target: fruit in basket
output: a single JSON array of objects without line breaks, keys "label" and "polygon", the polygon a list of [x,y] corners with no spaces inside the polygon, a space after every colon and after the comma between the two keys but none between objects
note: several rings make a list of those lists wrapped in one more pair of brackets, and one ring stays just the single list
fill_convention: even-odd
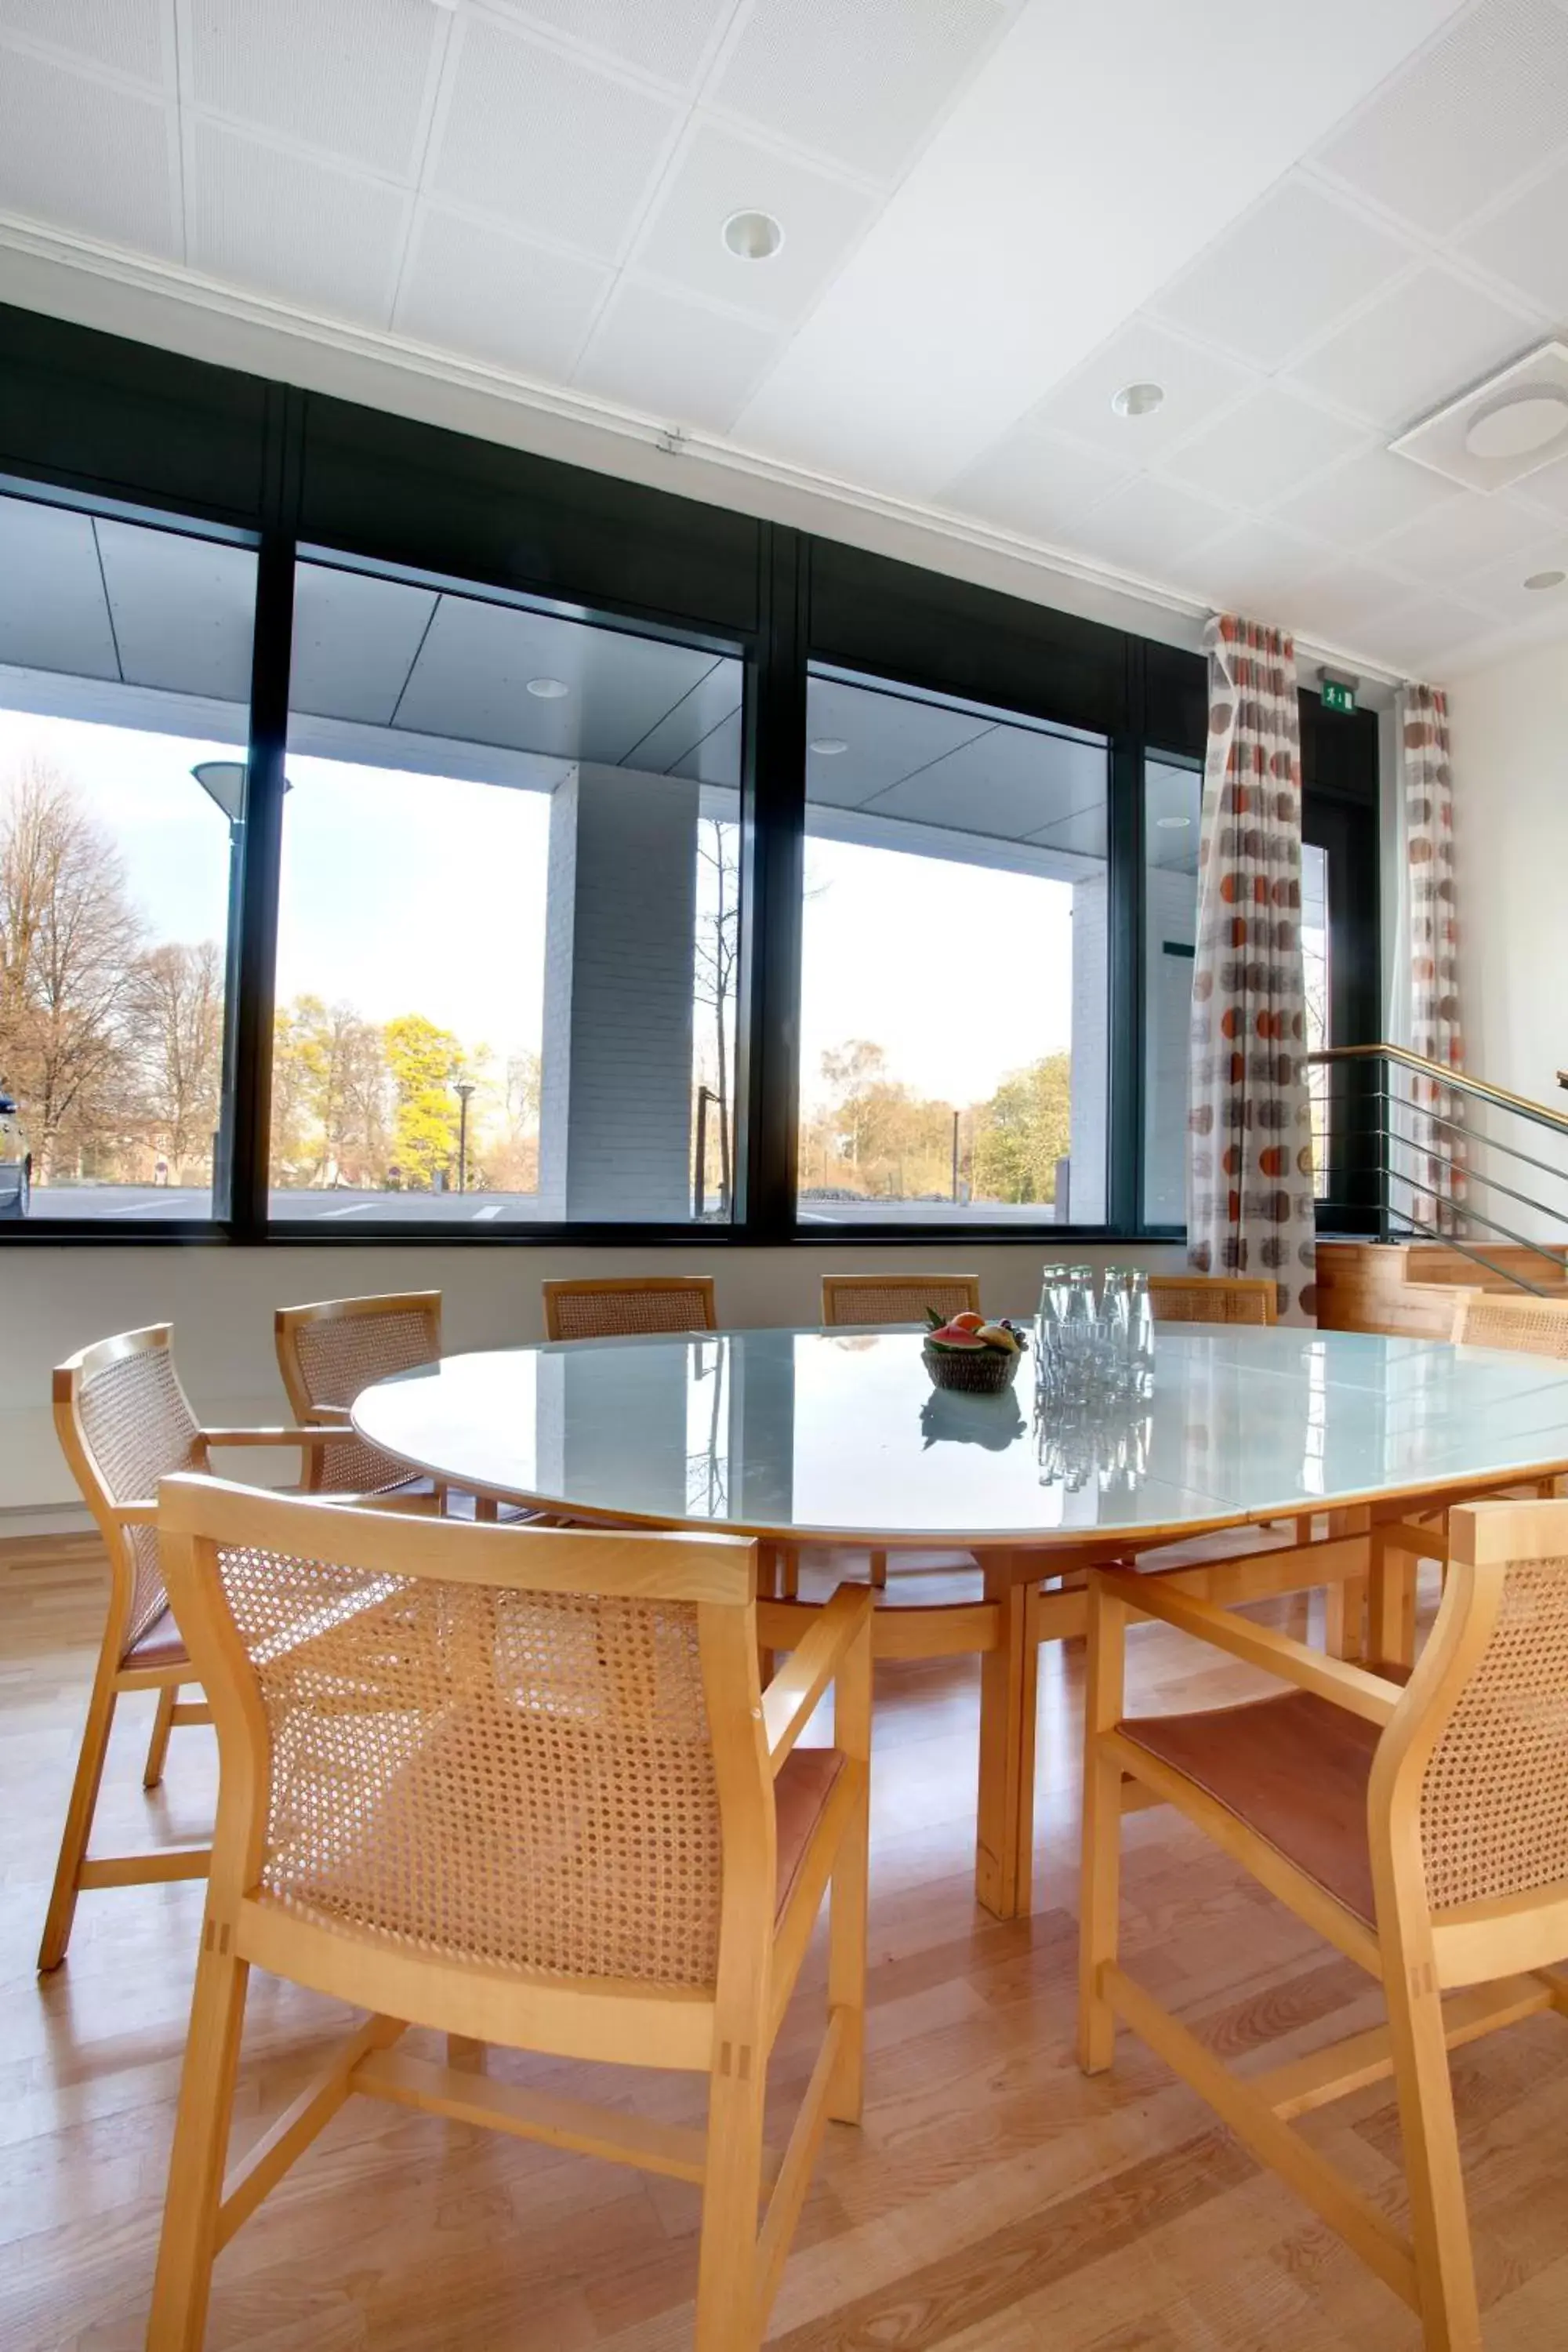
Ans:
[{"label": "fruit in basket", "polygon": [[926,1336],[926,1344],[939,1351],[968,1352],[972,1353],[983,1351],[984,1344],[974,1331],[955,1323],[937,1323],[930,1328]]},{"label": "fruit in basket", "polygon": [[940,1353],[974,1353],[989,1350],[1010,1355],[1021,1352],[1023,1342],[1021,1328],[1005,1318],[992,1323],[968,1310],[942,1323],[934,1310],[928,1310],[927,1346]]},{"label": "fruit in basket", "polygon": [[1010,1324],[1004,1320],[998,1322],[983,1324],[975,1334],[983,1344],[1006,1353],[1019,1353],[1021,1349],[1021,1339]]},{"label": "fruit in basket", "polygon": [[979,1334],[986,1319],[975,1310],[963,1310],[949,1318],[951,1328]]}]

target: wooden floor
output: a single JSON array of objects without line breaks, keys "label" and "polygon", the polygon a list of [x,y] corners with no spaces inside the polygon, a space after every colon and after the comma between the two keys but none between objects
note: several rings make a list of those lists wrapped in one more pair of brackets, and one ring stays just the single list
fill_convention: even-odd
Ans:
[{"label": "wooden floor", "polygon": [[[1421,2336],[1411,2316],[1126,2036],[1111,2077],[1085,2082],[1072,2060],[1079,1652],[1050,1648],[1042,1665],[1037,1916],[1005,1927],[978,1914],[971,1895],[977,1692],[973,1663],[880,1670],[874,1806],[868,2098],[863,2131],[832,2128],[775,2311],[769,2346],[806,2352],[1413,2352]],[[6,2352],[132,2352],[142,2345],[202,1891],[191,1885],[85,1895],[68,1965],[40,1989],[32,1964],[100,1614],[102,1573],[89,1544],[0,1545],[0,1686],[4,1693],[4,1996],[0,2010],[0,2344]],[[253,2352],[686,2352],[695,2264],[696,2190],[362,2101],[353,2103],[219,2261],[207,2344]],[[1127,1823],[1126,1957],[1226,2058],[1278,2061],[1375,2017],[1376,1992],[1165,1811]],[[1568,2320],[1568,2031],[1542,2019],[1461,2053],[1455,2063],[1489,2352],[1563,2352]],[[176,1732],[166,1792],[144,1800],[139,1779],[148,1700],[125,1706],[102,1816],[104,1838],[199,1836],[211,1815],[211,1733]],[[297,2090],[342,2013],[311,1995],[255,1979],[239,2113],[247,2141]],[[1307,2126],[1392,2211],[1401,2205],[1397,2130],[1387,2097],[1369,2091]],[[1131,1648],[1135,1703],[1209,1704],[1251,1685],[1163,1632],[1146,1628]],[[622,2074],[616,2094],[660,2118],[697,2121],[689,2083]],[[774,2072],[781,2126],[803,2084],[807,2040],[786,2021]],[[586,2069],[494,2055],[497,2071],[582,2090]],[[799,2011],[821,1988],[810,1963]]]}]

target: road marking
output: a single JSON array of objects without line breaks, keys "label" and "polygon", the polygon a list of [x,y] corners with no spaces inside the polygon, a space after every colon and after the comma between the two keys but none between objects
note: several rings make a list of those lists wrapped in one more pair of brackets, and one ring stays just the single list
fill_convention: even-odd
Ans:
[{"label": "road marking", "polygon": [[498,1219],[504,1213],[504,1204],[483,1207],[475,1212],[475,1222],[490,1221]]},{"label": "road marking", "polygon": [[353,1215],[374,1213],[383,1206],[380,1201],[370,1201],[320,1212],[323,1219],[350,1217]]}]

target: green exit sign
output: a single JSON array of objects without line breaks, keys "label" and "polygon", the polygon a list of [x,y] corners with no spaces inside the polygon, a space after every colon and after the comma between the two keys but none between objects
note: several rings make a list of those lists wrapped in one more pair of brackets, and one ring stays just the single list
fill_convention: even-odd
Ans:
[{"label": "green exit sign", "polygon": [[1321,682],[1321,699],[1323,707],[1331,710],[1347,714],[1355,712],[1356,699],[1354,688],[1347,683],[1326,677]]}]

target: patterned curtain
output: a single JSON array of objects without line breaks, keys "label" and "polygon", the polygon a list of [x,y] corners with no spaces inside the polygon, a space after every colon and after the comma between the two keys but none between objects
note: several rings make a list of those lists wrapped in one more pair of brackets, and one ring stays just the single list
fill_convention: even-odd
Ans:
[{"label": "patterned curtain", "polygon": [[1201,840],[1191,1048],[1187,1195],[1189,1261],[1201,1272],[1275,1276],[1279,1316],[1315,1317],[1315,1230],[1310,1113],[1305,1066],[1305,987],[1300,934],[1301,779],[1294,646],[1289,635],[1226,615],[1211,620],[1205,640],[1209,660],[1210,713]]},{"label": "patterned curtain", "polygon": [[[1417,683],[1404,689],[1398,713],[1407,877],[1411,1050],[1452,1070],[1463,1067],[1458,986],[1452,801],[1447,701],[1443,692]],[[1425,1076],[1410,1074],[1396,1092],[1407,1108],[1394,1123],[1414,1147],[1394,1152],[1394,1171],[1415,1181],[1395,1187],[1395,1199],[1414,1223],[1442,1234],[1460,1230],[1459,1205],[1463,1199],[1463,1097]]]}]

